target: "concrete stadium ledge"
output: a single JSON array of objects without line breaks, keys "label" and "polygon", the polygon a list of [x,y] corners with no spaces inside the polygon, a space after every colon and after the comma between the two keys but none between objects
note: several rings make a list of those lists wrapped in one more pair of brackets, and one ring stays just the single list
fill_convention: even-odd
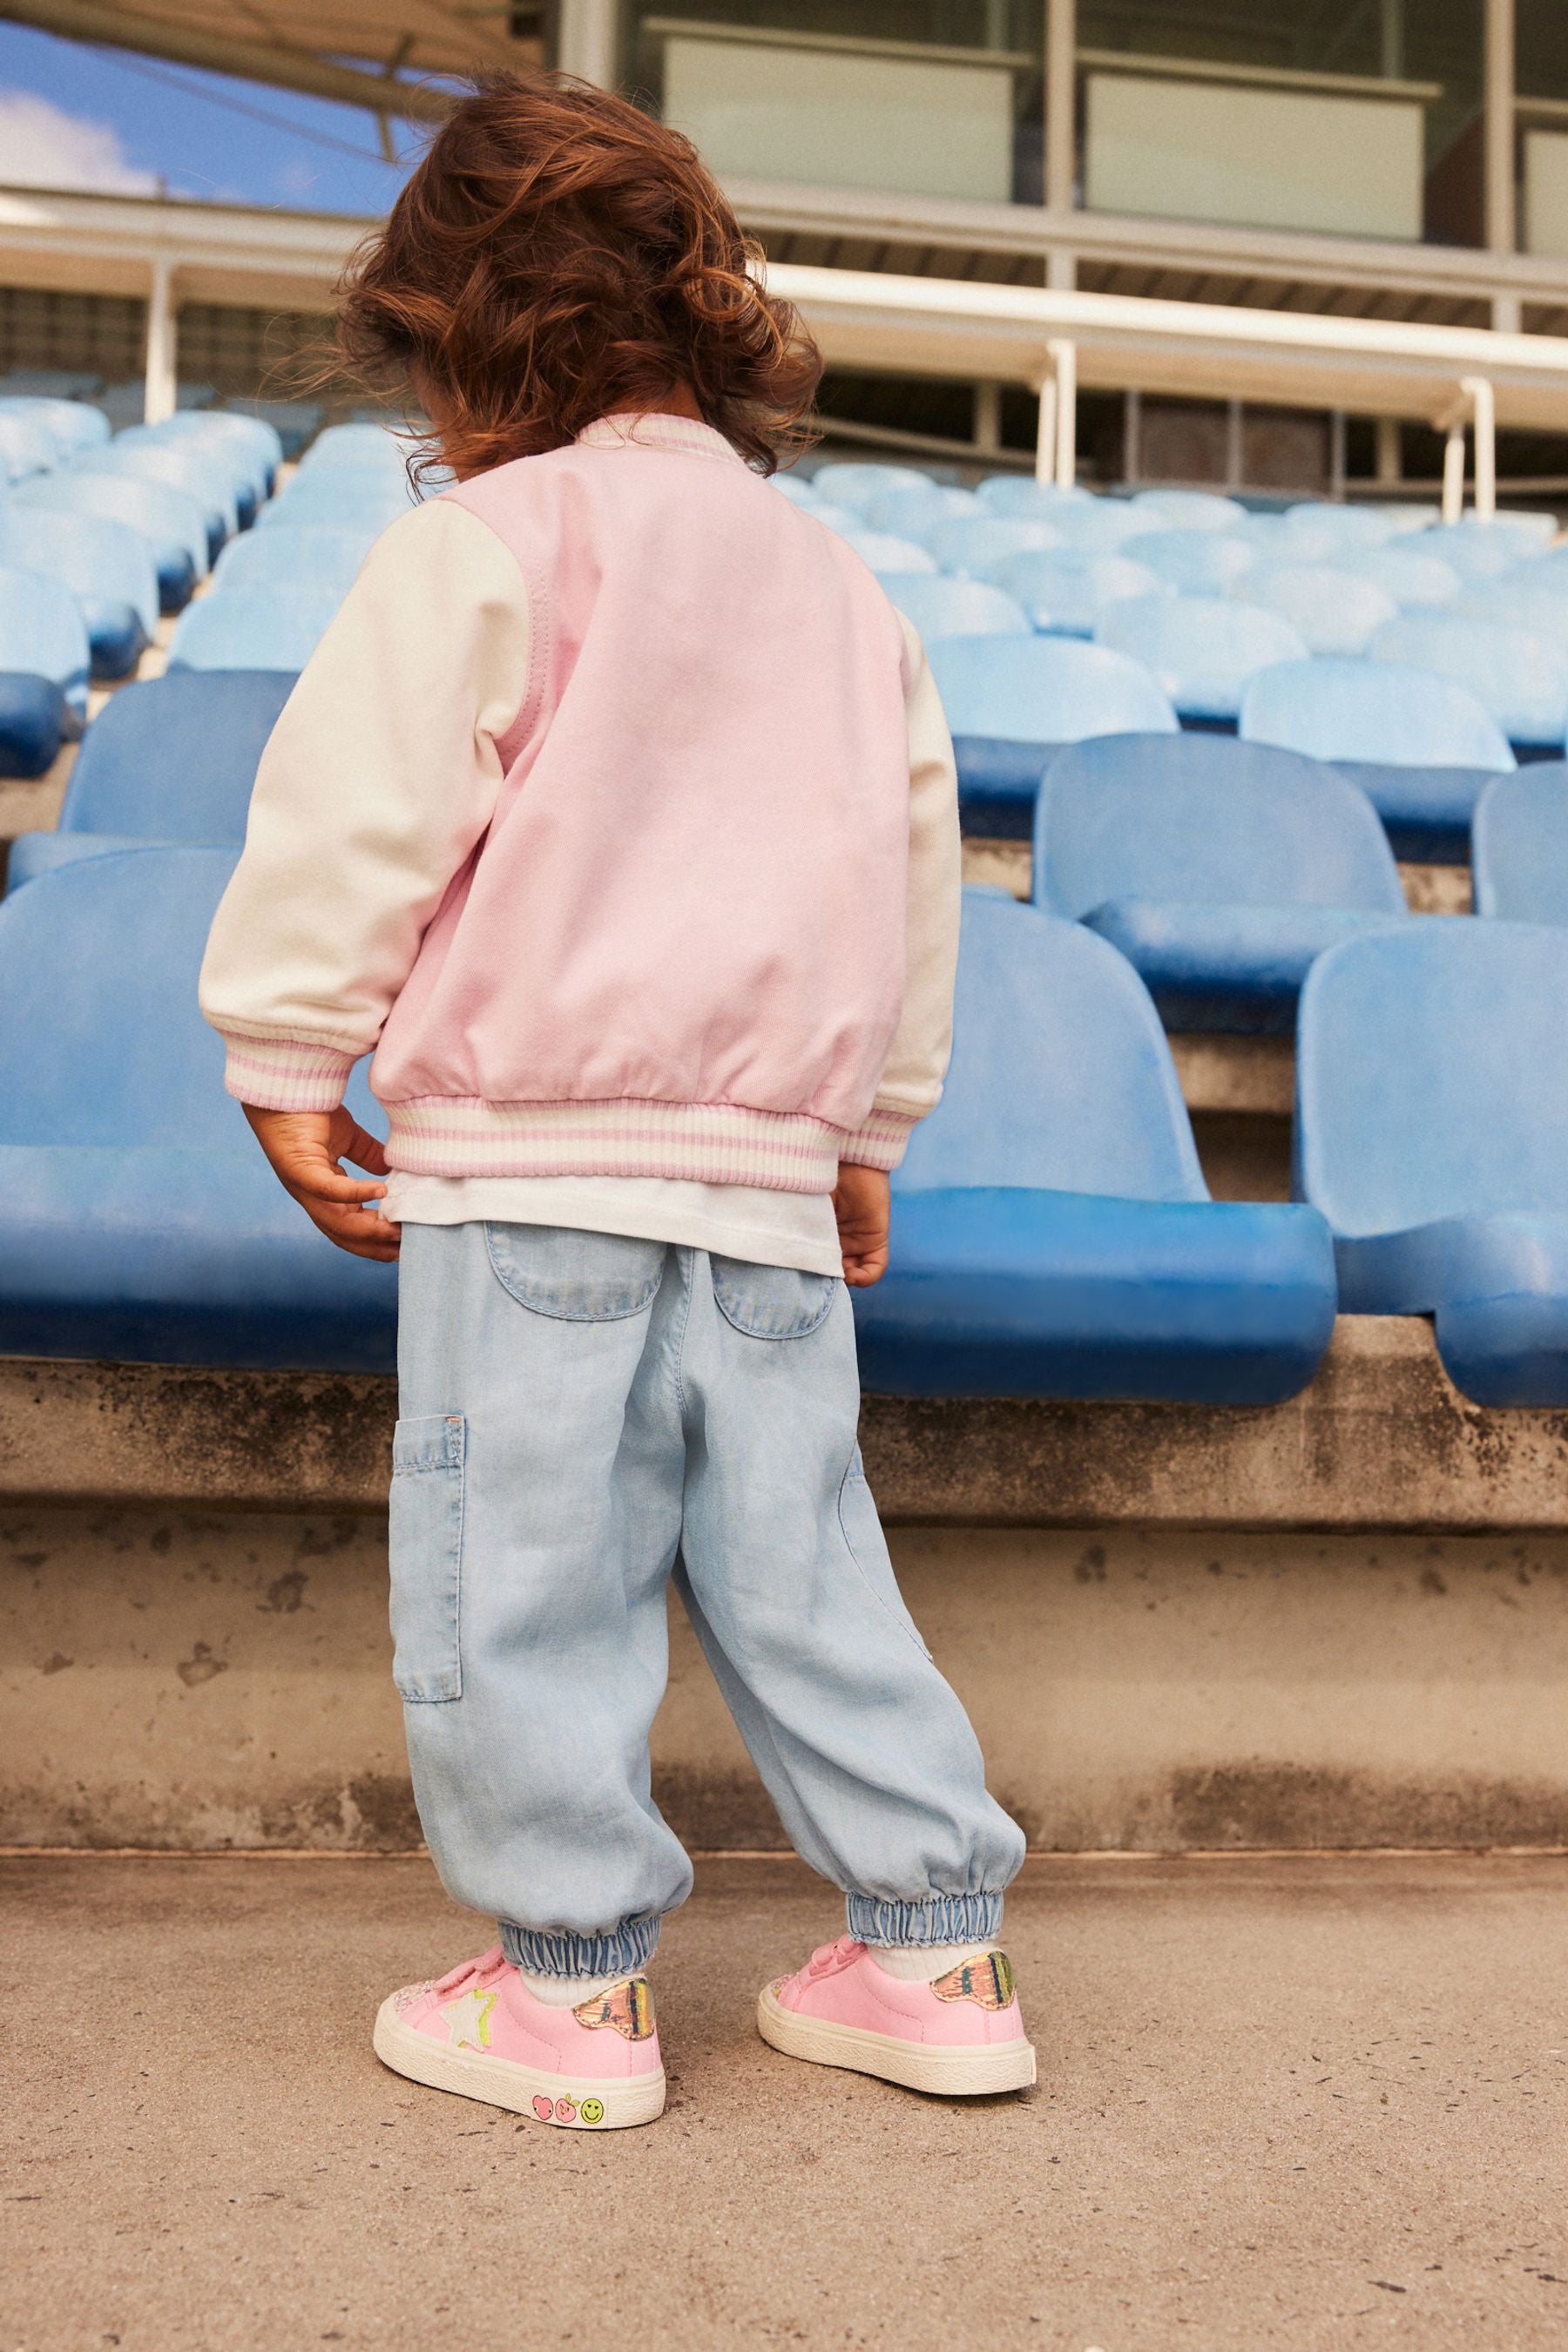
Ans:
[{"label": "concrete stadium ledge", "polygon": [[[1484,1410],[1460,1396],[1442,1372],[1428,1325],[1415,1318],[1342,1318],[1325,1366],[1309,1391],[1285,1405],[1257,1410],[1157,1404],[867,1398],[861,1424],[866,1466],[884,1516],[891,1523],[1082,1528],[1113,1527],[1479,1533],[1568,1528],[1568,1412]],[[377,1514],[385,1508],[395,1390],[389,1379],[281,1372],[247,1372],[0,1359],[0,1501],[36,1504],[154,1503],[167,1507]]]}]

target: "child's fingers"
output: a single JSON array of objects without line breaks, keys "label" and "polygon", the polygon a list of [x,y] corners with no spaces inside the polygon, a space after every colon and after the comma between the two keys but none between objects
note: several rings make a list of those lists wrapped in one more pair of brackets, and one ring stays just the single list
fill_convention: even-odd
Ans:
[{"label": "child's fingers", "polygon": [[293,1164],[279,1171],[290,1189],[311,1199],[353,1206],[386,1197],[386,1184],[353,1178],[331,1162],[323,1160]]},{"label": "child's fingers", "polygon": [[348,1140],[339,1156],[377,1176],[385,1176],[390,1172],[384,1146],[380,1140],[355,1124],[352,1127]]},{"label": "child's fingers", "polygon": [[399,1253],[400,1227],[369,1210],[306,1203],[313,1223],[334,1244],[353,1255],[384,1262],[395,1260]]}]

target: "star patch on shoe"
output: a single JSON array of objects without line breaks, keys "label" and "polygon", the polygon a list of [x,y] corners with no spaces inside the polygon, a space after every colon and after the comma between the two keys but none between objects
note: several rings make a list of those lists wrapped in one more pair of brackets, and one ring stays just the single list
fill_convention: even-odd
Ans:
[{"label": "star patch on shoe", "polygon": [[995,1950],[982,1958],[963,1963],[931,1982],[931,1991],[942,2001],[972,2000],[984,2010],[1000,2011],[1009,2007],[1015,1998],[1016,1981],[1013,1967],[1005,1954]]},{"label": "star patch on shoe", "polygon": [[572,2013],[580,2024],[591,2031],[608,2026],[632,2043],[649,2040],[656,2030],[651,1990],[645,1978],[632,1978],[574,2007]]}]

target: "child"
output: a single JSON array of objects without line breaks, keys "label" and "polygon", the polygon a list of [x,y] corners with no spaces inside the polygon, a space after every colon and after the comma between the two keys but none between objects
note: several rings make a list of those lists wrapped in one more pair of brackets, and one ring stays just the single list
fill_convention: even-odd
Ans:
[{"label": "child", "polygon": [[[731,211],[688,142],[621,100],[578,84],[500,77],[458,105],[348,281],[341,326],[350,357],[397,371],[422,400],[457,483],[385,531],[290,698],[261,763],[244,854],[212,929],[201,1001],[228,1045],[228,1080],[281,1181],[333,1242],[402,1264],[391,1558],[395,1664],[422,1824],[448,1892],[499,1921],[498,1946],[381,2008],[374,2047],[401,2074],[554,2123],[608,2129],[657,2117],[665,2092],[645,1969],[692,1872],[650,1796],[647,1735],[667,1679],[665,1590],[671,1576],[792,1843],[847,1895],[848,1933],[761,1994],[759,2030],[780,2051],[933,2092],[990,2093],[1035,2079],[1008,1964],[994,1942],[1023,1837],[985,1791],[977,1742],[901,1603],[856,1444],[858,1396],[848,1284],[874,1283],[887,1263],[888,1173],[939,1093],[949,1050],[960,864],[952,748],[919,641],[849,547],[761,479],[808,406],[821,363],[787,308],[763,293]],[[368,1051],[391,1130],[384,1154],[342,1107],[350,1069]]]}]

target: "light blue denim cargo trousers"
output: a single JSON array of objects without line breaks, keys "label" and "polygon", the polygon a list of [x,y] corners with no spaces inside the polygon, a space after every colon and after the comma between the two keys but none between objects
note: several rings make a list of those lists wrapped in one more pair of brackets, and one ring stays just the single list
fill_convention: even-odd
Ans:
[{"label": "light blue denim cargo trousers", "polygon": [[671,1575],[760,1775],[798,1853],[847,1895],[849,1931],[871,1943],[947,1943],[992,1937],[1025,1841],[985,1789],[979,1744],[901,1602],[857,1446],[858,1389],[851,1303],[839,1279],[723,1258],[695,1248],[562,1228],[471,1223],[404,1226],[400,1281],[400,1408],[391,1503],[392,1622],[416,1801],[433,1857],[453,1897],[497,1917],[508,1957],[538,1974],[615,1974],[647,1961],[665,1915],[689,1893],[691,1865],[650,1796],[649,1729],[667,1680],[666,1587]]}]

